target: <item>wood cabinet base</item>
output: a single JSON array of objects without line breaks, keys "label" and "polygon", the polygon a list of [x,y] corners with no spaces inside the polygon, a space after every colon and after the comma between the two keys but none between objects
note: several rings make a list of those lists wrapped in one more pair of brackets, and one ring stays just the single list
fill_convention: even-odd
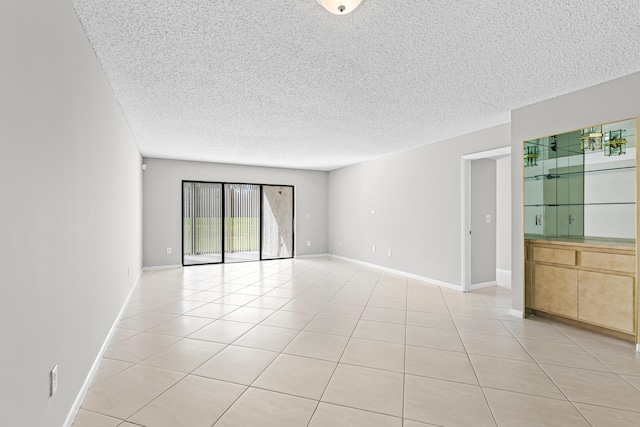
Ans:
[{"label": "wood cabinet base", "polygon": [[618,338],[629,342],[635,344],[636,340],[635,334],[630,334],[599,326],[587,323],[574,319],[572,319],[535,309],[531,309],[530,314],[556,321],[587,330]]}]

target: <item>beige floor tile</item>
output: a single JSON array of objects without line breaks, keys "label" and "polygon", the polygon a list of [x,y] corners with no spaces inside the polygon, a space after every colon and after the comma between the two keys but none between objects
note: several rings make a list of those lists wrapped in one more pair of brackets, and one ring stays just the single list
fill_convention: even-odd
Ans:
[{"label": "beige floor tile", "polygon": [[522,339],[518,340],[531,356],[540,364],[546,364],[580,368],[599,371],[610,372],[610,369],[578,345],[541,341]]},{"label": "beige floor tile", "polygon": [[387,342],[352,338],[349,342],[340,361],[342,363],[368,367],[399,372],[404,372],[405,350],[405,346],[401,344],[391,343]]},{"label": "beige floor tile", "polygon": [[187,376],[128,419],[132,422],[147,426],[160,427],[188,426],[193,427],[210,427],[231,405],[245,390],[245,386],[194,376]]},{"label": "beige floor tile", "polygon": [[333,302],[329,302],[319,313],[321,315],[326,315],[340,317],[344,317],[354,319],[359,319],[361,315],[364,310],[363,306],[356,305],[342,304]]},{"label": "beige floor tile", "polygon": [[122,419],[126,419],[170,387],[184,377],[184,374],[140,365],[135,365],[89,390],[81,408]]},{"label": "beige floor tile", "polygon": [[281,308],[291,301],[291,300],[287,298],[283,298],[264,296],[262,296],[245,305],[248,307],[277,310]]},{"label": "beige floor tile", "polygon": [[111,417],[93,412],[82,409],[80,409],[72,425],[74,427],[114,427],[119,426],[122,421],[121,419]]},{"label": "beige floor tile", "polygon": [[459,316],[454,315],[453,318],[455,324],[458,331],[463,332],[494,335],[511,337],[512,336],[508,329],[504,326],[500,320],[494,319],[489,319]]},{"label": "beige floor tile", "polygon": [[206,291],[202,291],[189,296],[183,298],[186,300],[191,301],[196,301],[208,303],[212,302],[228,294],[221,292]]},{"label": "beige floor tile", "polygon": [[400,310],[394,309],[375,307],[371,307],[367,306],[364,310],[361,317],[362,320],[366,320],[390,323],[396,323],[404,325],[406,322],[406,310]]},{"label": "beige floor tile", "polygon": [[474,369],[481,386],[557,399],[566,400],[565,396],[554,384],[547,375],[536,363],[493,357],[474,355],[469,355]]},{"label": "beige floor tile", "polygon": [[400,298],[396,298],[380,296],[371,296],[367,304],[368,307],[377,307],[393,309],[406,310],[407,300],[406,302],[406,297]]},{"label": "beige floor tile", "polygon": [[460,336],[466,349],[467,353],[498,357],[533,362],[533,360],[518,341],[515,338],[482,334],[467,333],[461,332]]},{"label": "beige floor tile", "polygon": [[458,352],[411,346],[407,344],[406,349],[406,361],[405,372],[411,374],[476,385],[479,384],[467,354]]},{"label": "beige floor tile", "polygon": [[640,412],[633,412],[590,405],[575,403],[574,406],[578,409],[591,425],[593,427],[635,427],[640,426]]},{"label": "beige floor tile", "polygon": [[213,427],[221,427],[307,427],[317,405],[316,401],[260,389],[249,388],[232,406]]},{"label": "beige floor tile", "polygon": [[99,366],[95,374],[90,387],[93,387],[127,369],[133,365],[133,363],[112,359],[106,358],[102,358]]},{"label": "beige floor tile", "polygon": [[301,330],[314,318],[314,314],[308,313],[302,313],[286,311],[278,311],[272,315],[261,323],[261,325],[287,328]]},{"label": "beige floor tile", "polygon": [[349,340],[347,337],[302,331],[291,342],[283,351],[284,353],[321,359],[338,362]]},{"label": "beige floor tile", "polygon": [[402,416],[403,382],[403,375],[399,373],[351,365],[339,364],[323,396],[322,401],[339,405],[395,416]]},{"label": "beige floor tile", "polygon": [[150,333],[180,337],[184,337],[192,333],[213,322],[213,319],[200,317],[186,316],[182,315],[174,318],[168,321],[150,329],[147,331]]},{"label": "beige floor tile", "polygon": [[223,350],[206,362],[193,372],[193,374],[210,378],[246,385],[250,385],[278,355],[277,353],[268,351],[236,346],[229,346]]},{"label": "beige floor tile", "polygon": [[304,329],[306,331],[322,333],[336,335],[347,336],[347,337],[351,336],[357,324],[357,320],[341,317],[321,315],[317,315]]},{"label": "beige floor tile", "polygon": [[305,290],[278,287],[278,288],[268,292],[265,296],[293,299],[299,295]]},{"label": "beige floor tile", "polygon": [[121,318],[121,320],[123,320],[134,316],[140,314],[144,312],[141,310],[134,309],[130,308],[126,308],[123,312]]},{"label": "beige floor tile", "polygon": [[[412,311],[425,312],[441,314],[451,314],[447,305],[444,301],[437,301],[427,300],[415,299],[407,298],[407,310]],[[441,297],[439,294],[438,296],[440,299]]]},{"label": "beige floor tile", "polygon": [[554,325],[578,344],[585,346],[604,347],[611,347],[634,348],[633,344],[617,338],[568,325],[557,322]]},{"label": "beige floor tile", "polygon": [[280,310],[287,311],[316,314],[326,305],[327,301],[308,299],[294,299],[282,307]]},{"label": "beige floor tile", "polygon": [[114,332],[109,342],[109,346],[112,346],[131,337],[140,333],[140,331],[119,328],[115,328]]},{"label": "beige floor tile", "polygon": [[591,371],[581,369],[549,365],[540,365],[571,402],[590,404],[625,410],[639,411],[640,391],[635,388],[616,374],[603,372]]},{"label": "beige floor tile", "polygon": [[479,386],[458,383],[410,375],[405,375],[404,418],[437,425],[466,427],[470,426],[479,427],[496,425],[482,391]]},{"label": "beige floor tile", "polygon": [[170,313],[175,315],[180,314],[184,314],[190,311],[200,307],[206,304],[205,302],[192,301],[181,299],[160,304],[156,306],[154,310],[165,313]]},{"label": "beige floor tile", "polygon": [[589,347],[585,346],[584,348],[591,354],[605,364],[608,368],[617,373],[622,374],[633,375],[640,376],[640,353],[636,352],[632,346],[625,348],[616,346],[610,347]]},{"label": "beige floor tile", "polygon": [[495,315],[493,311],[487,306],[483,306],[469,305],[469,306],[457,304],[448,304],[449,312],[454,316],[472,317],[476,318],[491,319],[497,320]]},{"label": "beige floor tile", "polygon": [[325,427],[329,426],[334,427],[402,427],[402,419],[400,418],[375,413],[321,402],[316,410],[308,427]]},{"label": "beige floor tile", "polygon": [[239,308],[238,306],[234,305],[227,305],[215,302],[216,303],[212,303],[206,304],[188,312],[186,314],[190,316],[205,317],[205,318],[216,319],[220,318],[230,313]]},{"label": "beige floor tile", "polygon": [[280,354],[266,369],[256,380],[252,385],[252,387],[260,388],[313,399],[319,400],[323,393],[333,373],[337,363],[328,361],[284,354]]},{"label": "beige floor tile", "polygon": [[346,304],[364,306],[366,305],[370,295],[336,295],[331,301],[332,303],[341,304]]},{"label": "beige floor tile", "polygon": [[434,426],[432,427],[437,427],[436,425],[432,424],[428,424],[411,420],[405,419],[404,422],[403,427],[429,427]]},{"label": "beige floor tile", "polygon": [[251,295],[246,295],[233,293],[224,296],[216,301],[218,303],[227,305],[231,305],[242,306],[251,302],[258,298],[257,296]]},{"label": "beige floor tile", "polygon": [[140,362],[143,365],[156,367],[179,372],[187,373],[191,372],[226,347],[226,344],[190,339],[183,339]]},{"label": "beige floor tile", "polygon": [[298,330],[268,326],[258,325],[234,342],[234,345],[259,349],[277,352],[281,352],[293,339],[299,332]]},{"label": "beige floor tile", "polygon": [[209,341],[223,343],[231,343],[243,335],[255,326],[249,323],[235,322],[223,320],[218,320],[202,328],[189,336],[189,338]]},{"label": "beige floor tile", "polygon": [[461,352],[465,351],[464,347],[457,331],[453,330],[433,328],[428,328],[410,325],[407,325],[406,334],[406,344],[410,345],[434,348]]},{"label": "beige floor tile", "polygon": [[628,382],[639,390],[640,390],[640,376],[633,376],[625,375],[621,375],[621,377],[625,379]]},{"label": "beige floor tile", "polygon": [[502,321],[503,325],[509,330],[514,337],[519,338],[534,340],[562,342],[560,343],[574,344],[574,341],[551,324],[547,322],[543,322],[527,319],[516,321]]},{"label": "beige floor tile", "polygon": [[[258,296],[263,296],[275,289],[275,287],[267,286],[250,285],[245,287],[242,289],[235,292],[235,293],[240,294]],[[269,308],[276,309],[282,306],[281,305],[277,307],[269,307],[265,305],[275,305],[280,304],[276,301],[268,302],[264,301],[254,306],[261,308]],[[248,304],[248,305],[256,303],[257,300],[255,300]],[[286,300],[283,304],[286,304]],[[271,297],[265,297],[268,298],[273,298]]]},{"label": "beige floor tile", "polygon": [[357,338],[368,339],[405,344],[405,325],[377,322],[372,321],[360,320],[357,325],[355,331],[354,329],[353,337]]},{"label": "beige floor tile", "polygon": [[539,426],[552,427],[582,426],[589,427],[589,424],[570,402],[561,400],[552,399],[500,390],[485,388],[484,392],[499,426],[510,426],[535,427]]},{"label": "beige floor tile", "polygon": [[424,327],[455,330],[456,328],[452,317],[448,314],[443,314],[423,312],[407,311],[407,325],[411,325]]},{"label": "beige floor tile", "polygon": [[482,298],[477,294],[475,292],[471,293],[464,293],[461,292],[457,293],[448,293],[443,295],[447,304],[451,305],[474,306],[479,306],[486,307],[486,305]]},{"label": "beige floor tile", "polygon": [[275,312],[275,310],[261,308],[247,307],[242,307],[222,317],[222,320],[224,320],[256,324],[261,322],[267,318]]},{"label": "beige floor tile", "polygon": [[105,353],[104,357],[135,363],[137,363],[174,343],[181,338],[143,332],[109,347]]}]

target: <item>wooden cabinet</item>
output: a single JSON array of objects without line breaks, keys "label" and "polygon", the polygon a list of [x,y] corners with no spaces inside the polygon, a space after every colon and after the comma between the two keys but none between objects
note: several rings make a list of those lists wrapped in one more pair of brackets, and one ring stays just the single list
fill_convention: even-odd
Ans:
[{"label": "wooden cabinet", "polygon": [[559,242],[544,240],[527,240],[526,247],[525,274],[527,290],[527,306],[539,313],[546,313],[612,331],[626,335],[630,338],[635,335],[637,328],[635,267],[636,263],[635,246],[570,242]]}]

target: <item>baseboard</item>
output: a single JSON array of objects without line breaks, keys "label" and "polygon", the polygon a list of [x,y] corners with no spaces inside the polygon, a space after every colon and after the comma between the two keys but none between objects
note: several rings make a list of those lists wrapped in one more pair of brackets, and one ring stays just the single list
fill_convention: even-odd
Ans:
[{"label": "baseboard", "polygon": [[444,287],[455,290],[462,291],[462,286],[426,277],[402,271],[381,266],[374,264],[361,261],[333,254],[329,256],[339,259],[374,268],[387,272],[410,278],[422,281],[431,284]]},{"label": "baseboard", "polygon": [[310,258],[327,257],[331,255],[327,253],[323,253],[321,254],[315,254],[299,255],[295,255],[295,258],[298,259]]},{"label": "baseboard", "polygon": [[71,427],[91,384],[110,341],[125,310],[132,295],[139,283],[142,271],[138,275],[138,276],[123,305],[99,351],[89,372],[73,404],[63,425],[63,427]]},{"label": "baseboard", "polygon": [[509,314],[515,317],[522,318],[524,318],[524,312],[519,310],[511,309],[509,310]]},{"label": "baseboard", "polygon": [[636,344],[636,352],[640,353],[640,344]]},{"label": "baseboard", "polygon": [[146,266],[141,270],[146,271],[162,270],[171,269],[182,268],[182,265],[166,265],[162,266]]},{"label": "baseboard", "polygon": [[470,288],[473,290],[479,289],[492,286],[497,286],[497,282],[495,281],[491,281],[489,282],[485,282],[476,284],[472,284]]},{"label": "baseboard", "polygon": [[511,270],[496,269],[496,277],[497,285],[508,289],[511,290]]}]

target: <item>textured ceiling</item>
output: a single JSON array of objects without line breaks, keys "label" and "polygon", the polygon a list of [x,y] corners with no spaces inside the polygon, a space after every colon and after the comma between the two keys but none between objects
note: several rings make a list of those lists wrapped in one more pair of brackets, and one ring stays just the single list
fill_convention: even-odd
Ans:
[{"label": "textured ceiling", "polygon": [[314,0],[71,0],[125,115],[143,156],[150,157],[327,170],[508,122],[513,109],[640,71],[640,7],[637,1],[607,0],[364,0],[357,10],[343,17],[330,14]]}]

